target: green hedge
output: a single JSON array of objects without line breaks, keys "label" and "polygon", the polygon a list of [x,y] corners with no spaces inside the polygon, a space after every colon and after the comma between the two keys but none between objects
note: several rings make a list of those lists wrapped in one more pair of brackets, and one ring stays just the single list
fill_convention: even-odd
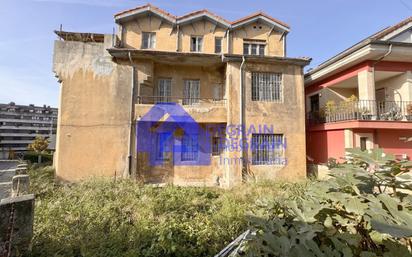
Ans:
[{"label": "green hedge", "polygon": [[42,163],[52,163],[53,161],[53,154],[45,153],[37,154],[39,153],[33,152],[26,152],[24,155],[23,159],[32,163],[37,163],[38,161],[38,156],[41,155],[42,157],[41,159]]}]

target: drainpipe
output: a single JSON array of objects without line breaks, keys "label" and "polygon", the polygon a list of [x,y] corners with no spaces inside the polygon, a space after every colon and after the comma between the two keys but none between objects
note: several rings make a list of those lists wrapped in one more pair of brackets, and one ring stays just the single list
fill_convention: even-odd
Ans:
[{"label": "drainpipe", "polygon": [[[381,57],[376,61],[374,62],[372,66],[373,70],[373,78],[375,84],[375,67],[378,63],[382,61],[388,56],[392,53],[392,49],[393,45],[391,44],[390,43],[388,51]],[[376,100],[376,88],[375,91],[375,105],[376,111],[378,108],[378,104]],[[386,89],[385,91],[385,99],[386,97]],[[376,115],[378,114],[374,114],[372,115]]]},{"label": "drainpipe", "polygon": [[230,54],[229,49],[230,51],[229,43],[230,45],[230,38],[229,40],[230,36],[230,31],[231,30],[227,29],[227,45],[226,46],[227,50],[227,54]]},{"label": "drainpipe", "polygon": [[134,137],[133,133],[132,133],[134,129],[133,128],[134,120],[135,96],[134,91],[135,93],[135,67],[131,56],[131,52],[129,50],[128,54],[129,60],[132,67],[131,82],[131,93],[130,91],[131,96],[130,117],[129,139],[128,146],[128,172],[129,178],[132,174],[132,145],[133,147],[132,141]]},{"label": "drainpipe", "polygon": [[177,25],[176,44],[176,52],[179,52],[179,44],[180,30],[180,25]]},{"label": "drainpipe", "polygon": [[244,93],[245,95],[243,82],[244,74],[243,68],[245,63],[245,57],[246,56],[242,55],[242,62],[240,66],[240,118],[240,127],[242,134],[241,140],[242,144],[242,157],[241,155],[242,163],[242,180],[244,180],[246,176],[244,176],[247,171],[247,169],[248,165],[246,163],[247,159],[246,161],[247,153],[248,153],[247,148],[245,149],[246,142],[247,142],[246,138],[245,125],[245,112],[244,95]]}]

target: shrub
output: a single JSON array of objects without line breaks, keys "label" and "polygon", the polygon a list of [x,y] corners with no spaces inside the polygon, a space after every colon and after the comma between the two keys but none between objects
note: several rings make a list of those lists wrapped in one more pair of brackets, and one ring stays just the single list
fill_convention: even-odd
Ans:
[{"label": "shrub", "polygon": [[37,153],[32,151],[28,151],[30,152],[25,153],[23,159],[30,162],[31,163],[37,163],[38,161],[38,157],[40,154],[42,163],[52,163],[53,159],[53,154],[45,153]]},{"label": "shrub", "polygon": [[213,256],[247,227],[246,213],[252,208],[258,198],[265,196],[277,197],[294,190],[299,191],[305,184],[276,183],[268,182],[247,185],[229,190],[223,190],[215,188],[186,188],[171,186],[162,187],[142,186],[130,180],[93,179],[77,184],[60,185],[55,182],[50,167],[31,171],[32,189],[36,195],[36,201],[33,246],[33,256]]},{"label": "shrub", "polygon": [[397,161],[392,155],[385,155],[381,149],[370,152],[364,152],[359,149],[346,149],[350,154],[350,162],[334,169],[332,174],[333,178],[327,181],[315,181],[308,186],[302,196],[294,199],[284,199],[284,202],[269,200],[263,205],[255,210],[255,215],[250,217],[252,224],[252,232],[248,235],[247,240],[240,244],[231,256],[280,256],[284,257],[313,256],[319,257],[340,256],[357,256],[364,257],[371,256],[398,257],[412,256],[410,249],[412,245],[412,196],[400,190],[412,190],[412,177],[408,174],[412,163],[405,161]]}]

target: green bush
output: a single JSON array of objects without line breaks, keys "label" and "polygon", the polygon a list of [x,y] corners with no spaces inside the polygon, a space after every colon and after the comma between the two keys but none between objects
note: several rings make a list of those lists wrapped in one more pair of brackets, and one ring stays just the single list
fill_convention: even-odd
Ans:
[{"label": "green bush", "polygon": [[53,161],[53,154],[47,153],[41,153],[39,154],[35,152],[31,151],[24,153],[23,159],[30,162],[31,163],[37,163],[38,161],[38,157],[39,155],[43,156],[41,158],[42,163],[52,163]]},{"label": "green bush", "polygon": [[33,246],[33,256],[212,256],[222,249],[247,227],[246,213],[252,208],[258,198],[265,196],[277,197],[304,188],[304,184],[270,183],[252,184],[229,190],[224,190],[213,188],[186,188],[171,186],[161,187],[143,186],[131,180],[93,179],[74,185],[60,185],[55,183],[51,168],[31,170],[32,189],[36,196],[36,201]]},{"label": "green bush", "polygon": [[348,163],[336,167],[332,172],[332,178],[326,181],[315,181],[306,187],[304,194],[298,197],[287,198],[281,201],[268,198],[266,202],[254,210],[255,214],[249,218],[253,225],[246,241],[240,243],[230,256],[252,256],[297,257],[306,256],[315,257],[344,257],[351,256],[370,257],[379,256],[390,257],[411,256],[412,238],[412,177],[410,173],[412,162],[404,161],[397,161],[394,156],[384,154],[382,150],[378,149],[369,153],[355,149],[346,149],[350,156]]}]

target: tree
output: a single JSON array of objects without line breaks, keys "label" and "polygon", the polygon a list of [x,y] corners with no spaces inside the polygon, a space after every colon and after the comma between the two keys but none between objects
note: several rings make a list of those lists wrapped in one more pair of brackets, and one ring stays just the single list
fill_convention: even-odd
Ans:
[{"label": "tree", "polygon": [[37,136],[33,142],[33,143],[28,146],[28,149],[37,153],[38,155],[38,163],[41,163],[41,153],[42,153],[48,148],[49,142],[48,140],[43,137],[39,136]]}]

